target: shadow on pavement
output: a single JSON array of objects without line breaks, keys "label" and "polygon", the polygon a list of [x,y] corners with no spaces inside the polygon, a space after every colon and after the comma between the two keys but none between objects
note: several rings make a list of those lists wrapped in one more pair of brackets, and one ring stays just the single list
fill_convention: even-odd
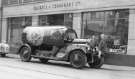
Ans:
[{"label": "shadow on pavement", "polygon": [[[30,61],[33,63],[45,65],[57,67],[68,68],[73,69],[77,69],[73,67],[72,66],[69,62],[57,61],[49,60],[51,61],[49,61],[46,63],[42,63],[39,61]],[[84,66],[86,67],[82,68],[83,69],[88,69],[90,67]],[[79,70],[81,70],[80,68]]]},{"label": "shadow on pavement", "polygon": [[0,56],[0,58],[7,58],[18,59],[16,57],[12,57],[7,55],[4,57]]},{"label": "shadow on pavement", "polygon": [[108,67],[104,66],[106,67],[102,66],[104,67],[100,69],[102,70],[111,71],[126,71],[124,72],[134,71],[135,73],[135,68],[131,67],[123,66],[117,66],[113,65],[115,66],[111,65],[106,66]]}]

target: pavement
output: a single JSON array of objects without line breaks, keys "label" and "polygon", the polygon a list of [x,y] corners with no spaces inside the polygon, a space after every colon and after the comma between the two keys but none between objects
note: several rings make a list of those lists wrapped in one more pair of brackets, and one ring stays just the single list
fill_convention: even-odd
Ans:
[{"label": "pavement", "polygon": [[[129,70],[127,71],[131,70],[135,70],[135,67],[125,66],[114,65],[104,64],[104,67],[108,69],[110,69],[114,70],[112,69],[117,70]],[[19,55],[15,54],[7,54],[8,57],[13,58],[20,59]],[[60,61],[60,62],[65,63],[65,62]],[[58,62],[59,64],[59,61],[55,61]],[[52,60],[52,62],[53,62],[53,61]]]},{"label": "pavement", "polygon": [[135,67],[122,66],[110,65],[104,64],[101,69],[96,69],[88,68],[87,66],[83,69],[76,69],[72,67],[69,63],[58,61],[50,61],[47,63],[46,64],[40,63],[38,59],[32,59],[31,62],[22,62],[19,57],[19,55],[13,54],[7,54],[7,57],[0,57],[0,79],[135,79]]}]

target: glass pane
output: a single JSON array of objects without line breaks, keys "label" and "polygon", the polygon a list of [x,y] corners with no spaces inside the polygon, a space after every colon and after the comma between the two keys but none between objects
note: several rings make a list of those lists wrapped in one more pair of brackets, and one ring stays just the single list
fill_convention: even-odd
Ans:
[{"label": "glass pane", "polygon": [[23,3],[28,3],[34,1],[32,0],[23,0]]},{"label": "glass pane", "polygon": [[32,24],[32,17],[25,17],[25,26],[31,26]]},{"label": "glass pane", "polygon": [[64,14],[56,14],[54,15],[48,15],[47,18],[47,22],[51,25],[64,25]]},{"label": "glass pane", "polygon": [[15,4],[19,4],[19,0],[9,0],[8,3],[8,4],[12,4],[10,5]]},{"label": "glass pane", "polygon": [[84,13],[83,15],[83,19],[84,33],[84,38],[88,38],[88,37],[93,35],[96,34],[101,34],[103,32],[104,22],[105,24],[104,16],[104,12],[87,12],[89,13]]},{"label": "glass pane", "polygon": [[2,2],[4,6],[8,5],[8,0],[2,0]]},{"label": "glass pane", "polygon": [[[87,38],[91,36],[96,34],[100,34],[102,33],[106,35],[107,35],[107,45],[109,49],[111,49],[115,50],[116,49],[121,51],[117,52],[114,53],[121,53],[126,54],[127,52],[126,53],[128,42],[128,27],[129,23],[128,25],[129,17],[129,10],[114,10],[110,11],[96,12],[91,12],[83,13],[83,24],[82,22],[84,29],[84,38]],[[124,47],[124,49],[122,48],[120,47]],[[114,45],[109,45],[112,44]],[[110,40],[112,41],[109,41]]]},{"label": "glass pane", "polygon": [[40,15],[39,18],[39,25],[41,26],[45,25],[49,25],[47,22],[47,16],[45,15]]},{"label": "glass pane", "polygon": [[64,14],[64,25],[68,27],[71,27],[72,29],[73,23],[73,14]]}]

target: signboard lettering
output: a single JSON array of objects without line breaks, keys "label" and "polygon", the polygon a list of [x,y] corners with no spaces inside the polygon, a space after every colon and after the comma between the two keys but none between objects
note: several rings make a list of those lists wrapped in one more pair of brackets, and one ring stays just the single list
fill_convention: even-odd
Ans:
[{"label": "signboard lettering", "polygon": [[34,6],[34,10],[38,10],[47,9],[52,9],[65,8],[71,8],[75,7],[80,6],[80,1],[76,1],[72,2],[73,1],[69,2],[62,2],[52,3],[54,2],[50,3],[45,3],[38,5]]}]

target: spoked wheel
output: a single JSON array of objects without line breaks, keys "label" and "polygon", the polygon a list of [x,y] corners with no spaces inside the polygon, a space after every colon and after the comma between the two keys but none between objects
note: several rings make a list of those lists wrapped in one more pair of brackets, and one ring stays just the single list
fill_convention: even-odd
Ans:
[{"label": "spoked wheel", "polygon": [[48,59],[42,58],[38,59],[42,62],[40,63],[47,63],[48,61]]},{"label": "spoked wheel", "polygon": [[98,68],[96,69],[101,68],[102,64],[103,66],[104,61],[104,57],[98,58],[99,57],[94,57],[94,62],[92,63],[88,63],[91,68]]},{"label": "spoked wheel", "polygon": [[28,47],[27,46],[23,47],[20,51],[20,57],[22,61],[29,62],[31,59],[31,49]]},{"label": "spoked wheel", "polygon": [[87,59],[86,56],[83,51],[77,50],[75,51],[73,51],[70,55],[70,62],[73,67],[77,68],[81,68],[85,66],[86,64]]}]

